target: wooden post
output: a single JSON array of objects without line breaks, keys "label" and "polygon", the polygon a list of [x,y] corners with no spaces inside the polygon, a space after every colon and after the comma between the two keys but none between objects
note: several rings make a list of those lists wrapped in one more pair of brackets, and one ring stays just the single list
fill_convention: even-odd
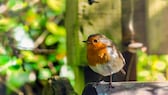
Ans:
[{"label": "wooden post", "polygon": [[134,33],[133,20],[133,16],[134,12],[133,14],[134,11],[133,0],[122,0],[121,4],[122,8],[121,10],[122,10],[121,22],[122,30],[122,43],[124,47],[127,50],[123,53],[125,60],[126,58],[126,67],[125,65],[126,73],[126,80],[136,80],[136,53],[134,53],[134,54],[128,51],[127,48],[128,50],[128,45],[132,43],[134,40]]},{"label": "wooden post", "polygon": [[147,20],[147,7],[146,2],[147,4],[148,0],[135,0],[134,3],[134,19],[133,17],[134,23],[134,28],[136,35],[135,34],[135,39],[138,41],[143,42],[144,46],[147,46],[147,39],[148,41],[147,36],[148,36],[147,31],[147,22],[146,24]]},{"label": "wooden post", "polygon": [[72,67],[75,75],[75,85],[74,87],[77,93],[80,94],[81,94],[83,87],[84,87],[83,72],[78,66],[80,61],[78,60],[80,59],[79,56],[80,55],[79,52],[79,39],[78,34],[79,36],[78,29],[78,0],[66,0],[66,9],[65,20],[65,24],[67,35],[67,59],[68,65]]}]

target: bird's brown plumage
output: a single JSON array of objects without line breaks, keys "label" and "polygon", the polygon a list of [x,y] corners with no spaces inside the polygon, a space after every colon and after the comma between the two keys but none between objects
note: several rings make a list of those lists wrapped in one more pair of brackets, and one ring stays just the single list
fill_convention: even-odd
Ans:
[{"label": "bird's brown plumage", "polygon": [[125,63],[125,61],[121,54],[116,48],[115,46],[110,39],[109,39],[103,35],[99,34],[93,34],[92,36],[91,34],[85,42],[87,43],[87,54],[88,64],[91,68],[94,71],[104,76],[108,75],[112,73],[119,72],[117,71],[121,70]]}]

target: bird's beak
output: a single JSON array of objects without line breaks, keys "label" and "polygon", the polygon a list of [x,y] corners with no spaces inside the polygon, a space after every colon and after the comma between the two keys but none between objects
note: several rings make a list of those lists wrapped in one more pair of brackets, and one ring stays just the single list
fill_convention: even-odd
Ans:
[{"label": "bird's beak", "polygon": [[92,42],[90,42],[86,40],[87,41],[82,41],[85,43],[90,44]]},{"label": "bird's beak", "polygon": [[87,43],[87,41],[83,41],[81,42]]}]

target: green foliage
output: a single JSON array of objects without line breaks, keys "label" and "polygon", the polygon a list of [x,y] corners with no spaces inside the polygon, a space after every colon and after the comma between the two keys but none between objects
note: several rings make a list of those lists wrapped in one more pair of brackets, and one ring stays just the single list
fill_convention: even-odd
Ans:
[{"label": "green foliage", "polygon": [[16,19],[12,19],[7,17],[2,17],[0,20],[0,33],[3,32],[8,31],[8,30],[16,25],[15,20]]},{"label": "green foliage", "polygon": [[1,58],[0,62],[0,66],[4,65],[5,64],[10,60],[9,56],[5,55],[0,55],[0,60]]},{"label": "green foliage", "polygon": [[[46,80],[53,75],[59,75],[61,67],[65,64],[64,60],[66,56],[66,33],[64,25],[65,0],[10,0],[4,1],[6,0],[0,0],[0,4],[4,6],[0,13],[0,70],[0,76],[3,75],[7,81],[5,83],[9,88],[8,90],[12,90],[11,88],[16,87],[14,88],[19,88],[28,82],[34,82],[37,80]],[[30,78],[30,76],[35,76],[34,78]]]},{"label": "green foliage", "polygon": [[58,15],[62,13],[65,9],[65,0],[58,0],[60,1],[54,0],[48,0],[46,1],[48,6],[48,7],[54,11],[56,15]]},{"label": "green foliage", "polygon": [[143,52],[139,51],[138,54],[138,80],[141,81],[163,81],[168,80],[168,55],[154,55],[156,54],[149,55]]}]

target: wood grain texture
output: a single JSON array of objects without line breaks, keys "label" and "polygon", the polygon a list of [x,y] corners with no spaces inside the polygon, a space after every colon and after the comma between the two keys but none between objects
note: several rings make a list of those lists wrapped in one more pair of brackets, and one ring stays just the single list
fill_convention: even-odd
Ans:
[{"label": "wood grain texture", "polygon": [[91,83],[87,85],[83,91],[83,94],[81,95],[168,95],[168,82],[114,82],[111,84],[115,87],[110,89],[109,87],[109,83],[108,82],[104,83],[106,82],[102,83],[99,84],[97,86],[96,83]]}]

